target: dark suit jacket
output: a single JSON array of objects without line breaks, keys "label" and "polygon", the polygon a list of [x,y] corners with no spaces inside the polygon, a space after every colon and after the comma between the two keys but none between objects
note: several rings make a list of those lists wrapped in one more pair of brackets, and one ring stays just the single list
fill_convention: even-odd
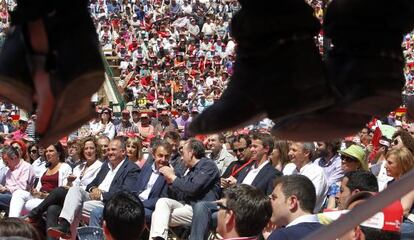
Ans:
[{"label": "dark suit jacket", "polygon": [[[9,123],[4,124],[7,125],[8,126],[8,130],[9,134],[15,131],[15,128]],[[0,123],[0,132],[3,133],[4,131],[4,125],[3,123]]]},{"label": "dark suit jacket", "polygon": [[[167,197],[167,191],[168,187],[164,177],[161,175],[159,175],[152,188],[149,194],[148,199],[143,201],[144,208],[145,208],[153,210],[155,209],[155,205],[159,198],[163,197]],[[142,193],[145,189],[149,181],[153,171],[152,172],[152,167],[153,163],[146,163],[143,167],[136,183],[134,187],[133,191],[137,196]]]},{"label": "dark suit jacket", "polygon": [[[109,191],[102,194],[103,202],[106,202],[111,196],[117,192],[122,191],[132,191],[133,187],[137,180],[139,175],[140,171],[139,167],[134,163],[125,158],[123,162],[110,185]],[[89,191],[93,187],[98,187],[102,183],[106,176],[109,171],[109,159],[103,163],[103,164],[100,170],[94,180],[87,186],[86,190]]]},{"label": "dark suit jacket", "polygon": [[210,159],[206,158],[202,158],[195,166],[190,169],[186,176],[178,176],[170,186],[168,193],[169,197],[182,202],[189,204],[193,204],[199,201],[214,201],[218,199],[220,190],[219,181],[220,174],[215,162]]},{"label": "dark suit jacket", "polygon": [[[259,172],[256,176],[251,185],[261,190],[267,195],[271,194],[273,190],[273,186],[274,180],[278,177],[282,176],[282,173],[273,167],[270,162],[264,166]],[[236,182],[240,183],[244,180],[250,170],[252,165],[250,165],[242,170],[239,175]]]}]

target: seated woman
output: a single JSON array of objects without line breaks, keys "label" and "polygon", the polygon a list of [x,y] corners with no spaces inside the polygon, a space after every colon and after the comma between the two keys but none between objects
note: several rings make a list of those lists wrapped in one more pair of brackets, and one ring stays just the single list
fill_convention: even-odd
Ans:
[{"label": "seated woman", "polygon": [[64,162],[65,157],[65,153],[62,146],[58,141],[58,143],[48,146],[45,153],[47,161],[47,167],[36,187],[29,192],[24,190],[18,190],[13,193],[12,198],[10,204],[9,217],[20,217],[23,213],[31,210],[41,203],[51,191],[57,187],[66,185],[68,176],[71,174],[72,170],[70,166]]},{"label": "seated woman", "polygon": [[[402,148],[393,149],[387,153],[386,158],[386,162],[385,167],[387,175],[394,178],[394,179],[389,182],[387,186],[391,184],[396,180],[400,179],[402,176],[410,171],[414,168],[414,157],[410,150],[405,147],[400,147]],[[401,198],[401,203],[403,208],[404,218],[403,222],[401,225],[401,240],[414,239],[414,191],[412,191],[407,194]]]},{"label": "seated woman", "polygon": [[147,160],[143,158],[142,153],[142,146],[141,141],[137,138],[128,138],[126,142],[127,156],[129,160],[135,163],[142,169],[146,161]]},{"label": "seated woman", "polygon": [[98,160],[99,152],[96,140],[92,137],[87,137],[81,141],[80,150],[81,159],[82,163],[75,167],[72,174],[68,176],[68,180],[66,186],[56,188],[46,197],[42,203],[41,203],[28,214],[27,221],[33,223],[38,223],[41,219],[43,213],[47,211],[47,222],[46,224],[47,228],[57,225],[58,217],[68,190],[72,186],[79,186],[85,189],[88,184],[94,179],[102,166],[102,162]]}]

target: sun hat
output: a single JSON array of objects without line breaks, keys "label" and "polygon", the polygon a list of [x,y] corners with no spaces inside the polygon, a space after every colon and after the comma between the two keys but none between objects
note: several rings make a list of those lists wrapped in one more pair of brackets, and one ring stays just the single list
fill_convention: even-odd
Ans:
[{"label": "sun hat", "polygon": [[346,156],[351,157],[357,160],[361,163],[361,165],[364,170],[368,170],[367,162],[365,160],[366,153],[364,149],[361,146],[353,144],[354,145],[352,145],[343,151],[339,151],[340,154]]}]

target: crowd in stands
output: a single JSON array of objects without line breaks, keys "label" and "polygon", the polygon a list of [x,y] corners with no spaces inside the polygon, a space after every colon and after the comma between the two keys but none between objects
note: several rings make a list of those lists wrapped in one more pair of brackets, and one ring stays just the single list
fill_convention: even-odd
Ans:
[{"label": "crowd in stands", "polygon": [[[299,239],[318,229],[324,224],[319,215],[327,211],[351,209],[377,192],[381,191],[414,168],[414,124],[406,116],[404,106],[391,113],[386,119],[374,119],[356,135],[335,141],[319,142],[296,142],[279,140],[268,133],[273,123],[267,119],[239,130],[207,135],[194,136],[187,130],[191,120],[220,97],[232,74],[236,43],[229,34],[230,20],[240,7],[237,1],[207,0],[91,0],[89,5],[102,46],[103,54],[116,60],[119,64],[120,77],[117,84],[127,104],[119,114],[97,102],[96,117],[77,131],[49,146],[38,146],[34,128],[36,114],[26,114],[8,102],[0,102],[0,219],[0,233],[14,236],[7,230],[19,225],[27,229],[25,237],[35,239],[75,238],[79,226],[93,226],[110,239],[167,239],[169,235],[195,240],[206,239],[211,235],[220,235],[225,238],[246,237],[250,239]],[[341,239],[414,239],[414,193],[410,192],[391,207],[397,214],[398,227],[389,228],[361,225]],[[407,83],[402,94],[414,94],[414,34],[408,34],[403,44],[407,65],[405,70]],[[8,29],[10,1],[0,1],[0,41]],[[322,20],[323,8],[320,1],[307,1],[314,7],[316,16]],[[323,32],[316,40],[323,54]],[[244,211],[256,207],[257,212]]]}]

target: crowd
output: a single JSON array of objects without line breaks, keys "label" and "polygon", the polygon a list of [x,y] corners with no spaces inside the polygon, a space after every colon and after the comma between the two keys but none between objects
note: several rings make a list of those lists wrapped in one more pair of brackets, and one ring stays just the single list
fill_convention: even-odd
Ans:
[{"label": "crowd", "polygon": [[[248,239],[299,239],[318,229],[332,218],[327,212],[344,214],[377,192],[381,191],[414,167],[414,124],[406,118],[404,105],[384,119],[374,119],[357,134],[337,141],[317,142],[296,142],[279,140],[268,133],[274,123],[267,119],[236,131],[194,136],[188,131],[190,121],[221,96],[233,72],[234,55],[236,44],[229,32],[230,19],[240,7],[238,1],[204,0],[106,0],[91,0],[89,6],[102,47],[103,54],[118,61],[120,75],[117,84],[127,104],[121,113],[114,113],[112,108],[97,102],[95,118],[75,132],[54,144],[42,147],[36,143],[35,127],[36,115],[22,112],[10,103],[0,102],[0,216],[0,235],[14,236],[6,230],[15,225],[25,226],[30,234],[23,237],[39,239],[75,238],[78,226],[91,226],[108,239],[166,239],[171,235],[194,240],[206,239],[211,235],[219,235],[226,239],[241,237]],[[414,193],[411,192],[381,212],[384,216],[392,215],[396,226],[390,226],[383,220],[374,219],[375,224],[362,224],[340,239],[414,239]],[[410,95],[414,93],[414,34],[408,34],[403,44],[407,65],[405,70],[407,82],[402,94]],[[9,15],[6,10],[13,7],[13,1],[0,1],[0,43],[8,30]],[[322,20],[323,6],[320,1],[307,1],[314,7],[316,16]],[[323,31],[316,40],[323,55]]]}]

